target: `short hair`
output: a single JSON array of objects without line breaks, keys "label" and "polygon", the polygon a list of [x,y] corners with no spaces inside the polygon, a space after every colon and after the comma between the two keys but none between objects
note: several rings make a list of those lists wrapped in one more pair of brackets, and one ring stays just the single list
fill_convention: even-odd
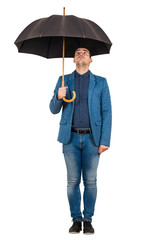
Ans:
[{"label": "short hair", "polygon": [[79,46],[76,50],[75,48],[74,56],[75,54],[75,52],[80,48],[84,48],[88,50],[90,58],[91,58],[91,51],[86,47],[82,47],[84,46],[80,47]]}]

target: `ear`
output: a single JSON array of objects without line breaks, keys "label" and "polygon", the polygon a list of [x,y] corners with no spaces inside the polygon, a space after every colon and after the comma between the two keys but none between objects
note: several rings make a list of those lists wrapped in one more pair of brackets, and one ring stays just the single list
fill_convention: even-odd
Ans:
[{"label": "ear", "polygon": [[90,59],[90,63],[94,62],[93,61],[91,57]]},{"label": "ear", "polygon": [[73,58],[73,63],[75,63],[75,58]]}]

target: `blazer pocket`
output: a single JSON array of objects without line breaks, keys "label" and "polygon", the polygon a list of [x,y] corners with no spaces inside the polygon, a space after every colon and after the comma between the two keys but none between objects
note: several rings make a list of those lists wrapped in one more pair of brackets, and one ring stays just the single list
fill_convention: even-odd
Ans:
[{"label": "blazer pocket", "polygon": [[95,123],[97,126],[100,125],[101,125],[101,120],[97,120]]},{"label": "blazer pocket", "polygon": [[60,121],[60,125],[65,125],[67,122],[67,120],[63,119]]}]

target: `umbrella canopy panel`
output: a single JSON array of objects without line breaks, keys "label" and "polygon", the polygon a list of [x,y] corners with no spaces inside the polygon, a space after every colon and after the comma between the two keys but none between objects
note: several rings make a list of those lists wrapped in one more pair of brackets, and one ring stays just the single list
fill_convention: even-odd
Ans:
[{"label": "umbrella canopy panel", "polygon": [[47,58],[55,58],[62,57],[63,37],[65,37],[65,57],[74,57],[74,53],[76,49],[80,47],[84,47],[90,50],[92,56],[96,55],[109,53],[111,48],[112,44],[110,40],[103,30],[95,23],[89,20],[81,18],[71,15],[52,15],[51,17],[45,18],[40,19],[33,22],[24,29],[15,42],[19,52],[35,54]]}]

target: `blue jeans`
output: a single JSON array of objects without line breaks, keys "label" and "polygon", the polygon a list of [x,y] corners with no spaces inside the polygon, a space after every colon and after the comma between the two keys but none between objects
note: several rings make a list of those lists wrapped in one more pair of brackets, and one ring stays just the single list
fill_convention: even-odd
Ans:
[{"label": "blue jeans", "polygon": [[[99,161],[100,154],[98,152],[98,147],[95,145],[92,134],[78,134],[74,132],[71,132],[71,138],[69,143],[63,145],[63,152],[66,165],[67,169],[67,183],[68,181],[67,190],[68,200],[70,205],[71,217],[75,220],[79,220],[81,221],[88,220],[92,222],[92,216],[94,215],[94,211],[97,193],[97,184],[96,186],[97,178],[97,169]],[[84,188],[83,198],[84,208],[83,213],[84,217],[82,217],[81,206],[81,194],[79,186],[81,181],[81,171],[82,173]]]}]

